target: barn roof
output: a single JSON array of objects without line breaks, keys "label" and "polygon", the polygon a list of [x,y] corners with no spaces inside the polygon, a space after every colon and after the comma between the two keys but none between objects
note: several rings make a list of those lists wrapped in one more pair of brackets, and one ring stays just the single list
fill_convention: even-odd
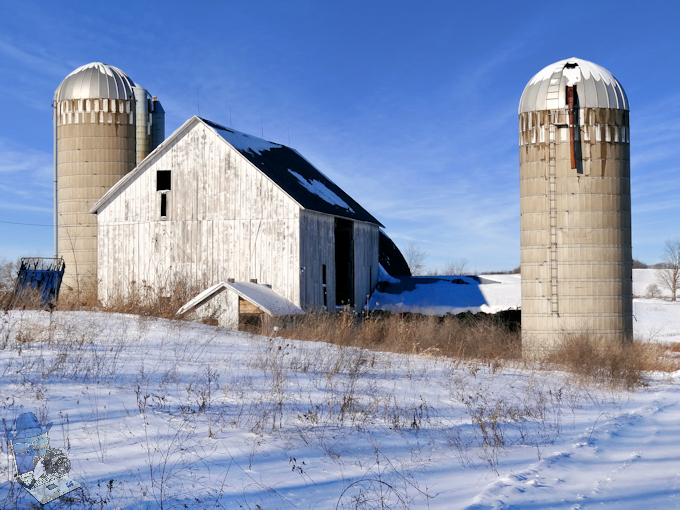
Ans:
[{"label": "barn roof", "polygon": [[168,144],[187,133],[197,122],[201,122],[213,130],[221,138],[269,178],[304,209],[371,223],[384,226],[338,186],[296,151],[289,147],[275,143],[228,128],[209,120],[194,116],[186,122],[162,143],[134,169],[108,190],[89,212],[96,213],[122,188],[146,167],[156,154],[163,150]]},{"label": "barn roof", "polygon": [[379,221],[375,218],[338,186],[310,163],[294,149],[228,128],[207,119],[200,119],[215,130],[217,134],[255,166],[271,179],[299,204],[306,209],[381,225]]}]

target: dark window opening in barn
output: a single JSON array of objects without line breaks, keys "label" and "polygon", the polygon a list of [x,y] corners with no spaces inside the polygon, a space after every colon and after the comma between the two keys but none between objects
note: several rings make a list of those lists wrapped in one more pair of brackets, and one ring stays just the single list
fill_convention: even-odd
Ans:
[{"label": "dark window opening in barn", "polygon": [[345,305],[354,306],[354,260],[353,237],[353,221],[337,218],[335,220],[335,275],[336,297],[336,306],[343,306]]},{"label": "dark window opening in barn", "polygon": [[171,170],[158,170],[157,173],[157,191],[171,191]]},{"label": "dark window opening in barn", "polygon": [[323,299],[323,303],[324,309],[327,309],[327,279],[326,266],[324,263],[322,266],[322,277]]},{"label": "dark window opening in barn", "polygon": [[165,218],[166,217],[167,209],[167,195],[162,193],[161,198],[161,218]]}]

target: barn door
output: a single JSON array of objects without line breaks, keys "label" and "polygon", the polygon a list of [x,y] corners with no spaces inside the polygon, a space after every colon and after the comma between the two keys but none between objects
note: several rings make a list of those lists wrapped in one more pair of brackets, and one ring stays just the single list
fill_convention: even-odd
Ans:
[{"label": "barn door", "polygon": [[335,270],[336,306],[349,305],[354,307],[354,257],[353,234],[353,221],[336,218],[334,231],[335,241]]}]

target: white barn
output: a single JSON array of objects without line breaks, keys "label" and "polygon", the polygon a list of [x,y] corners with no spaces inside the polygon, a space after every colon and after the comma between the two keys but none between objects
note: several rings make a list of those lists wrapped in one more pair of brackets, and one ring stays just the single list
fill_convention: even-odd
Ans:
[{"label": "white barn", "polygon": [[89,211],[97,214],[99,298],[103,301],[130,288],[133,282],[161,288],[172,278],[181,277],[204,288],[229,279],[270,285],[273,291],[303,309],[333,309],[339,305],[363,306],[378,282],[380,223],[347,194],[293,149],[242,133],[194,116],[159,146],[132,171],[111,188]]}]

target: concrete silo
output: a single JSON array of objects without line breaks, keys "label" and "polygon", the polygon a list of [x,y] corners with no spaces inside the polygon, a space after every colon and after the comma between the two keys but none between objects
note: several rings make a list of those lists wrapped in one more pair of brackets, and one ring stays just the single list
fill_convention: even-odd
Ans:
[{"label": "concrete silo", "polygon": [[97,218],[88,212],[92,205],[121,178],[162,141],[164,126],[153,126],[154,122],[164,124],[164,112],[155,118],[153,114],[156,107],[162,112],[160,104],[119,69],[102,63],[91,63],[77,69],[67,76],[54,93],[54,132],[55,256],[63,256],[67,265],[63,283],[68,287],[79,290],[86,281],[97,280]]},{"label": "concrete silo", "polygon": [[533,77],[524,90],[519,106],[522,308],[522,342],[525,355],[540,356],[568,334],[586,332],[596,337],[623,341],[632,337],[632,271],[629,124],[629,104],[623,88],[609,71],[593,63],[572,57],[548,66]]}]

